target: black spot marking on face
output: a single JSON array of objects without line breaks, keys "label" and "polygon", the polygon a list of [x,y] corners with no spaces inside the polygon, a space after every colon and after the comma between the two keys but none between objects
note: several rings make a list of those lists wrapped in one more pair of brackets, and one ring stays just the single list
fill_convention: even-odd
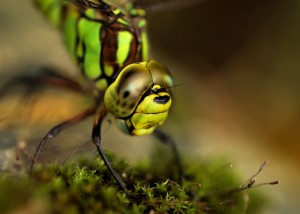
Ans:
[{"label": "black spot marking on face", "polygon": [[127,98],[129,96],[130,92],[126,90],[123,94],[123,98]]},{"label": "black spot marking on face", "polygon": [[127,104],[127,102],[123,102],[121,105],[122,108],[126,108]]},{"label": "black spot marking on face", "polygon": [[129,109],[130,109],[134,108],[135,104],[136,103],[132,103],[129,105]]},{"label": "black spot marking on face", "polygon": [[170,100],[170,96],[165,95],[163,96],[156,97],[152,100],[156,103],[159,104],[165,104]]}]

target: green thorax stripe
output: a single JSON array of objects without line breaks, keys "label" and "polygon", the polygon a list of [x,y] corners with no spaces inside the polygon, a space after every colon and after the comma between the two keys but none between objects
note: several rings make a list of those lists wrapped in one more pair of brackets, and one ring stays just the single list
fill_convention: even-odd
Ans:
[{"label": "green thorax stripe", "polygon": [[115,11],[112,13],[105,13],[101,10],[93,8],[87,8],[76,5],[70,1],[56,0],[35,0],[37,5],[52,23],[61,28],[64,34],[64,39],[69,52],[71,56],[81,67],[82,73],[87,79],[95,81],[95,86],[100,90],[105,90],[122,68],[129,64],[147,60],[148,48],[146,30],[146,23],[144,14],[131,8],[132,16],[126,14],[126,16],[116,10],[107,7],[107,10]]},{"label": "green thorax stripe", "polygon": [[101,23],[88,20],[83,17],[79,19],[78,24],[78,42],[77,51],[76,53],[78,58],[83,60],[82,61],[82,66],[84,74],[87,78],[91,79],[95,79],[101,76],[100,59],[101,54],[100,31],[102,25]]}]

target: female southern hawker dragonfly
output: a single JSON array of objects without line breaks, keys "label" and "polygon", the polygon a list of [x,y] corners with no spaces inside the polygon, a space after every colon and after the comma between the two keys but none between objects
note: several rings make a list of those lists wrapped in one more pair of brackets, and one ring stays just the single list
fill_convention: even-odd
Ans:
[{"label": "female southern hawker dragonfly", "polygon": [[[107,113],[114,115],[118,125],[122,131],[131,135],[143,135],[152,133],[164,143],[170,145],[174,152],[181,175],[182,169],[175,144],[167,135],[156,128],[162,125],[167,117],[172,101],[171,89],[174,85],[172,76],[165,66],[154,60],[148,60],[148,40],[147,42],[145,11],[136,7],[134,3],[129,2],[120,7],[101,0],[34,0],[36,5],[53,25],[61,30],[69,53],[72,58],[80,67],[83,76],[90,87],[84,91],[94,97],[94,104],[89,108],[74,117],[59,124],[51,129],[40,142],[35,152],[30,171],[41,156],[41,152],[47,143],[61,131],[85,119],[92,115],[96,115],[92,131],[92,140],[109,170],[121,188],[125,190],[126,186],[116,171],[112,168],[101,147],[101,124]],[[82,86],[78,83],[56,74],[49,78],[60,79],[60,85],[69,88],[82,91]],[[55,85],[55,81],[42,80]]]}]

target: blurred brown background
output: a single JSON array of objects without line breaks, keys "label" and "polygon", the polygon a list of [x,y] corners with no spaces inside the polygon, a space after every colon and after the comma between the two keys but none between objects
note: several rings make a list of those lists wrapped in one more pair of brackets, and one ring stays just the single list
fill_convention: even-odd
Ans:
[{"label": "blurred brown background", "polygon": [[[299,26],[300,14],[300,2],[291,0],[279,1],[270,1],[211,0],[195,6],[179,10],[149,14],[149,30],[152,46],[152,57],[168,65],[173,74],[178,85],[175,89],[176,103],[171,116],[163,128],[174,136],[182,152],[202,157],[223,156],[237,168],[246,179],[256,172],[261,163],[266,160],[270,163],[258,177],[258,182],[280,179],[281,184],[276,186],[266,186],[261,188],[273,199],[273,203],[264,213],[297,213],[300,207],[298,203],[300,196],[300,172],[299,168],[300,144],[300,107],[300,59],[300,30]],[[0,76],[3,81],[21,70],[44,64],[53,65],[74,74],[74,69],[66,54],[58,33],[52,29],[28,0],[21,0],[17,3],[1,0],[0,15]],[[46,127],[37,126],[39,131],[34,138],[36,143],[50,127],[76,113],[79,108],[84,108],[84,98],[79,98],[75,93],[63,94],[58,91],[49,91],[39,99],[21,106],[8,97],[0,105],[1,118],[0,145],[0,161],[13,154],[7,152],[11,142],[16,142],[26,136],[32,136],[32,131],[26,129],[25,124],[42,124]],[[103,138],[105,147],[133,160],[132,153],[138,153],[140,157],[146,156],[152,140],[147,137],[133,139],[122,134],[112,125],[106,125]],[[86,142],[89,137],[92,119],[82,124],[86,131],[76,127],[68,133],[81,132],[83,136],[76,137],[80,141]],[[16,106],[23,111],[22,121],[17,123],[18,130],[10,124],[21,119],[11,106]],[[24,123],[24,115],[34,109],[36,113],[31,113],[30,122]],[[29,149],[33,151],[36,145],[29,145]],[[63,134],[62,138],[68,138],[68,134]]]}]

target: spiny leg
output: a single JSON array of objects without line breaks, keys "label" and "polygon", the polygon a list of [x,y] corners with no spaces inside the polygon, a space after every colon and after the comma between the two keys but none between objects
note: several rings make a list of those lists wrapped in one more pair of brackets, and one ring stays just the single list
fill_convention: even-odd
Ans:
[{"label": "spiny leg", "polygon": [[153,133],[153,134],[156,138],[160,140],[160,142],[167,145],[171,147],[172,151],[174,154],[174,158],[176,163],[178,167],[178,170],[180,182],[182,182],[184,173],[183,167],[179,154],[177,147],[173,139],[168,135],[162,131],[158,129],[156,129]]},{"label": "spiny leg", "polygon": [[59,124],[54,127],[43,137],[38,146],[34,155],[30,168],[29,172],[30,174],[32,170],[34,165],[38,160],[40,156],[43,149],[47,143],[49,143],[52,138],[56,136],[63,130],[69,127],[78,123],[83,120],[92,115],[96,112],[96,105],[93,105],[93,106],[77,115],[74,117]]},{"label": "spiny leg", "polygon": [[42,72],[41,75],[36,75],[38,76],[33,77],[33,81],[41,85],[51,85],[70,90],[78,92],[83,92],[82,87],[79,83],[68,78],[64,76],[59,74],[52,69],[50,68],[44,67],[46,68],[42,68]]},{"label": "spiny leg", "polygon": [[2,85],[0,89],[0,99],[10,92],[13,89],[17,86],[24,86],[27,88],[22,92],[26,95],[25,96],[34,92],[39,91],[47,85],[50,85],[58,87],[67,89],[78,92],[83,92],[81,85],[74,81],[66,77],[55,72],[53,69],[44,67],[45,68],[40,68],[38,71],[39,73],[27,75],[22,75],[15,77],[4,83]]},{"label": "spiny leg", "polygon": [[95,145],[97,148],[98,152],[112,175],[119,185],[125,192],[126,190],[126,185],[119,175],[112,167],[109,161],[103,151],[101,145],[101,128],[103,120],[106,114],[106,110],[104,106],[102,105],[96,118],[94,123],[92,135],[92,141]]}]

